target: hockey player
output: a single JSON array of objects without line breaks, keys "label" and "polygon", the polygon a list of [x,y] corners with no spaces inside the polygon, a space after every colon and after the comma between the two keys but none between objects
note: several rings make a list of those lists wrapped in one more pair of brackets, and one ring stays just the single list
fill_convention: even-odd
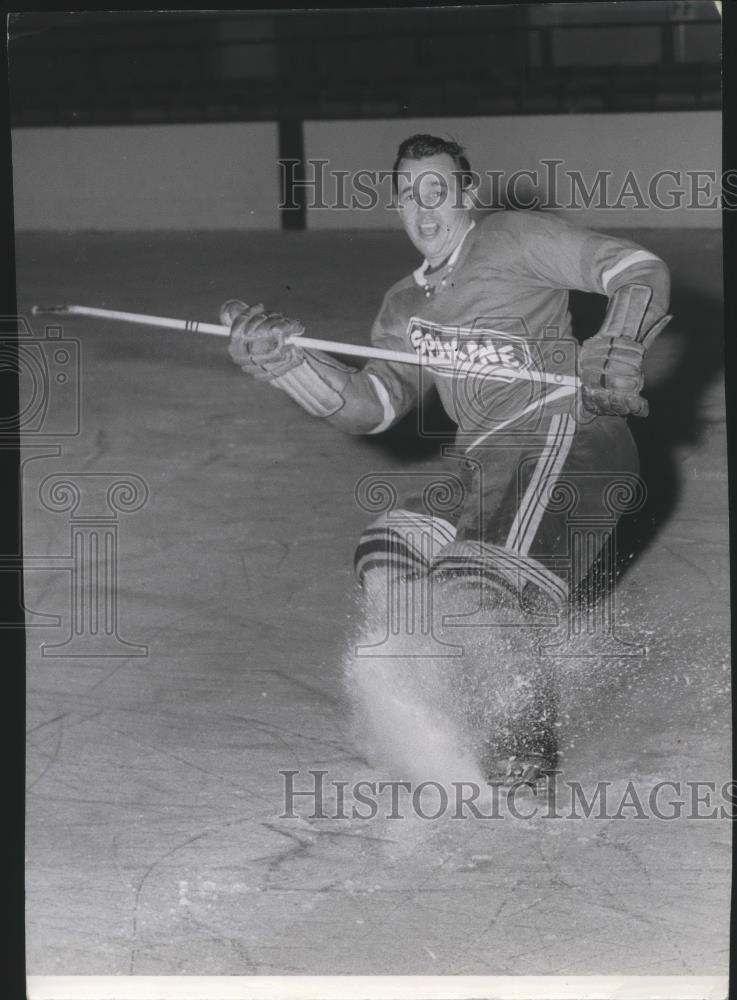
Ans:
[{"label": "hockey player", "polygon": [[[221,308],[221,322],[231,326],[230,355],[243,371],[291,396],[308,412],[351,434],[379,434],[394,424],[421,400],[429,379],[433,380],[445,409],[457,425],[455,469],[464,500],[454,512],[428,510],[428,496],[408,499],[367,527],[356,551],[356,575],[368,591],[380,590],[387,577],[401,582],[422,576],[439,585],[450,578],[483,582],[486,603],[547,611],[563,609],[598,553],[591,549],[574,560],[566,549],[565,512],[550,502],[558,485],[573,483],[578,513],[595,515],[603,510],[607,485],[638,470],[637,452],[625,418],[646,415],[642,369],[646,348],[668,321],[669,275],[663,260],[632,242],[573,226],[548,213],[500,211],[474,222],[472,174],[462,147],[432,135],[415,135],[401,142],[394,165],[394,191],[402,225],[424,262],[388,290],[371,332],[372,345],[404,351],[413,350],[434,363],[432,369],[374,359],[358,369],[285,340],[303,329],[298,321],[232,299]],[[511,742],[493,752],[515,758],[525,774],[554,766],[556,755],[551,705],[555,695],[542,680],[534,713],[527,712]],[[568,302],[571,288],[608,296],[608,308],[601,328],[578,348],[572,334]],[[577,371],[582,391],[566,388]],[[501,365],[508,377],[488,377]]]}]

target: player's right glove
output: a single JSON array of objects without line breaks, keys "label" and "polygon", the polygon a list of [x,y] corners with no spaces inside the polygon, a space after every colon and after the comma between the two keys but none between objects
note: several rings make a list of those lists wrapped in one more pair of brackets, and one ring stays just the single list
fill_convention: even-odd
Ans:
[{"label": "player's right glove", "polygon": [[223,304],[220,311],[220,320],[222,324],[230,327],[229,353],[233,362],[239,365],[243,371],[258,379],[270,381],[288,372],[303,361],[304,353],[298,346],[287,342],[288,337],[299,336],[304,333],[304,326],[298,321],[273,312],[267,312],[262,305],[249,306],[240,300],[232,299]]},{"label": "player's right glove", "polygon": [[369,383],[353,387],[350,380],[357,370],[313,348],[306,349],[297,343],[288,342],[288,338],[301,336],[305,330],[300,322],[266,310],[260,305],[250,307],[239,300],[228,300],[220,309],[220,323],[231,327],[229,350],[232,360],[252,377],[286,393],[313,416],[331,419],[335,425],[352,433],[370,433],[384,420],[383,407],[368,378],[362,381]]},{"label": "player's right glove", "polygon": [[220,323],[231,328],[229,351],[232,360],[248,374],[286,393],[311,415],[328,419],[337,427],[350,433],[377,433],[384,429],[395,417],[387,391],[377,376],[366,374],[312,347],[306,348],[291,337],[299,338],[305,332],[301,322],[267,310],[261,305],[250,307],[240,300],[227,300],[220,309]]}]

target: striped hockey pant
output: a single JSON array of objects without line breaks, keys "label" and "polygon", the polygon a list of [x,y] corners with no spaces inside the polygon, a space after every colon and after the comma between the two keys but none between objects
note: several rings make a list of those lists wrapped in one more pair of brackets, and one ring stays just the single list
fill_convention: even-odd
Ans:
[{"label": "striped hockey pant", "polygon": [[548,417],[533,434],[494,436],[467,451],[460,442],[447,455],[420,495],[406,497],[367,527],[356,550],[355,566],[360,581],[370,572],[381,572],[394,579],[410,579],[427,574],[468,573],[533,602],[562,606],[585,578],[616,525],[618,514],[612,498],[623,483],[631,483],[639,471],[636,448],[625,419],[611,415],[579,421],[564,413]]}]

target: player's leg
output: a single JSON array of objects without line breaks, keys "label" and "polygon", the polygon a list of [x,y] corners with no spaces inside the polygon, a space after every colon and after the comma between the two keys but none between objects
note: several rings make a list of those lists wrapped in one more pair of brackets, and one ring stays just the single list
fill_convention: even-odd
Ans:
[{"label": "player's leg", "polygon": [[[545,566],[566,581],[569,603],[590,572],[603,547],[611,544],[618,517],[610,498],[621,488],[624,495],[629,492],[629,484],[639,471],[637,450],[625,419],[614,416],[604,416],[578,425],[569,452],[558,476],[540,496],[544,502],[537,518],[530,514],[527,535],[520,531],[515,538],[523,555]],[[537,661],[536,693],[520,722],[518,744],[512,747],[515,755],[513,766],[517,773],[527,771],[528,778],[537,769],[560,763],[556,744],[558,701],[557,679],[549,661],[542,657]],[[596,601],[601,594],[589,593],[589,598]],[[585,530],[577,530],[580,525],[588,525]],[[525,596],[538,596],[533,592]]]},{"label": "player's leg", "polygon": [[[532,603],[540,608],[562,606],[587,573],[618,517],[609,500],[619,484],[638,474],[637,450],[624,418],[604,416],[580,423],[570,415],[555,415],[538,434],[494,444],[472,455],[473,471],[468,497],[456,522],[456,538],[435,558],[431,573],[439,577],[465,574],[487,580],[492,587],[524,597],[523,607]],[[571,527],[577,522],[597,523],[602,529],[596,536],[599,548],[589,547],[583,557],[573,560],[570,548]]]},{"label": "player's leg", "polygon": [[372,606],[390,601],[400,587],[404,593],[414,581],[421,581],[426,593],[428,572],[442,550],[452,543],[456,535],[456,522],[471,487],[469,470],[459,469],[457,460],[441,461],[424,482],[422,492],[398,498],[396,507],[383,512],[365,528],[359,540],[354,557],[355,572],[364,595]]},{"label": "player's leg", "polygon": [[[489,447],[476,457],[472,491],[457,524],[456,539],[437,556],[430,574],[441,582],[465,574],[484,583],[494,597],[492,603],[516,602],[522,626],[528,613],[565,612],[569,595],[587,573],[614,522],[606,500],[620,478],[637,472],[637,452],[624,419],[606,416],[579,424],[571,416],[559,415],[550,419],[540,434]],[[487,746],[489,772],[496,772],[500,759],[512,759],[514,771],[538,771],[555,766],[557,755],[555,743],[557,700],[555,677],[544,658],[530,662],[529,700],[515,703],[507,722],[496,729],[505,735]],[[597,541],[574,559],[570,550],[570,516],[598,522]]]},{"label": "player's leg", "polygon": [[419,504],[409,499],[405,505],[383,513],[364,529],[355,552],[354,563],[357,578],[371,607],[388,606],[396,596],[396,590],[426,576],[434,559],[455,537],[455,527],[449,520],[413,509]]},{"label": "player's leg", "polygon": [[493,437],[467,455],[465,459],[472,469],[471,486],[458,521],[455,541],[443,550],[433,564],[432,574],[440,578],[466,575],[483,580],[503,604],[505,594],[512,595],[518,607],[524,594],[528,599],[534,593],[536,607],[557,609],[567,601],[569,589],[566,569],[541,556],[540,546],[534,544],[544,520],[546,545],[551,552],[560,550],[565,541],[564,521],[556,517],[551,530],[549,503],[571,458],[579,448],[577,421],[570,414],[555,414],[533,433]]}]

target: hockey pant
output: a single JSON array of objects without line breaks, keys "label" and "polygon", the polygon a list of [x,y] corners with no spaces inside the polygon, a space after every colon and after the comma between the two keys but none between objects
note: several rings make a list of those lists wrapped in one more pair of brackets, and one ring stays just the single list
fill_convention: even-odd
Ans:
[{"label": "hockey pant", "polygon": [[635,444],[624,418],[603,415],[582,423],[567,413],[548,417],[535,434],[491,436],[476,447],[453,446],[420,493],[402,499],[394,509],[383,512],[363,533],[355,554],[355,566],[359,581],[374,570],[396,579],[458,572],[478,577],[533,604],[563,606],[587,576],[603,547],[608,544],[621,512],[638,488],[638,462]]}]

